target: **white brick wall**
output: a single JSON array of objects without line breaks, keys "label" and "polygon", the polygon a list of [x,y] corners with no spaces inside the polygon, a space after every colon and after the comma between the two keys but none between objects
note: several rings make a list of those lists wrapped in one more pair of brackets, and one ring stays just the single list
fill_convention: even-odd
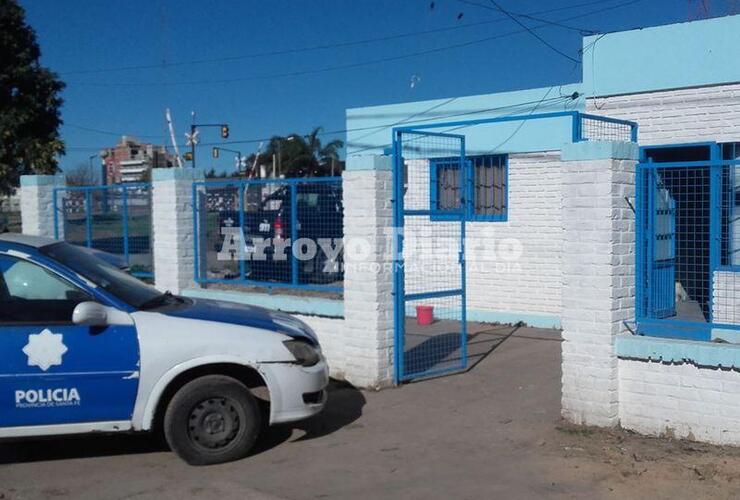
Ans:
[{"label": "white brick wall", "polygon": [[632,317],[634,306],[634,216],[623,198],[634,195],[634,161],[618,160],[565,161],[563,180],[563,281],[562,414],[567,419],[580,424],[611,426],[618,422],[618,384],[615,336],[626,330],[622,322]]},{"label": "white brick wall", "polygon": [[[64,176],[23,176],[20,189],[22,230],[23,234],[55,238],[53,196],[54,189],[65,185]],[[60,218],[59,231],[59,239],[64,239],[64,226]]]},{"label": "white brick wall", "polygon": [[[345,264],[344,291],[345,321],[342,351],[346,368],[346,379],[357,386],[377,388],[390,385],[393,379],[393,308],[392,287],[393,277],[389,258],[386,252],[388,232],[392,226],[392,175],[390,170],[348,170],[343,173]],[[352,241],[368,243],[367,248],[358,250],[351,247]]]},{"label": "white brick wall", "polygon": [[585,108],[590,113],[637,121],[639,125],[639,141],[641,146],[706,141],[729,142],[740,141],[740,83],[726,85],[712,86],[587,99]]},{"label": "white brick wall", "polygon": [[[562,202],[562,164],[559,153],[512,154],[509,159],[508,196],[509,209],[507,221],[466,222],[467,305],[469,310],[491,314],[492,319],[498,313],[524,320],[539,315],[555,318],[556,325],[561,312],[562,267],[561,258],[563,235],[561,212]],[[434,257],[429,255],[432,246],[442,238],[449,238],[453,246],[458,244],[460,236],[459,224],[434,221],[419,217],[408,217],[405,223],[405,257],[408,265],[449,263],[452,270],[457,262],[457,253],[441,257],[438,248]],[[408,165],[408,189],[405,196],[405,209],[428,209],[430,200],[429,185],[429,166],[426,160],[409,160]],[[459,287],[460,277],[448,271],[441,273],[428,273],[424,275],[423,289],[410,291],[426,291]],[[521,256],[512,261],[502,257],[511,246],[513,240],[521,246]],[[476,260],[479,245],[485,245],[484,260]],[[407,286],[413,286],[414,278],[407,275]],[[446,301],[438,300],[438,305],[443,306]],[[410,251],[416,244],[416,252]]]},{"label": "white brick wall", "polygon": [[619,414],[621,425],[628,429],[651,435],[667,435],[719,444],[729,444],[740,445],[740,372],[734,369],[702,368],[687,363],[677,364],[619,359]]},{"label": "white brick wall", "polygon": [[563,240],[562,215],[562,178],[563,166],[558,153],[512,154],[509,159],[509,210],[507,222],[471,222],[467,224],[466,233],[469,238],[481,238],[494,243],[495,250],[499,253],[501,242],[508,239],[518,240],[522,247],[522,256],[515,261],[507,262],[499,258],[494,262],[477,265],[468,258],[467,288],[469,308],[484,311],[521,313],[523,318],[533,314],[560,316],[562,309],[561,299],[562,285],[562,264],[561,259]]},{"label": "white brick wall", "polygon": [[155,285],[161,290],[168,290],[176,294],[185,289],[196,286],[194,280],[194,229],[192,205],[192,181],[202,179],[202,172],[198,173],[188,170],[177,170],[175,178],[158,180],[155,171],[152,192],[153,257],[155,276]]}]

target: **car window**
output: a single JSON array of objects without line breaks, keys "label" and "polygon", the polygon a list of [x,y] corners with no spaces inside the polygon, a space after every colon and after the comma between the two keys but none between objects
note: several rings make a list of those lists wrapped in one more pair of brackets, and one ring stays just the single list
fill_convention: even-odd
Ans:
[{"label": "car window", "polygon": [[130,305],[137,308],[162,295],[157,289],[120,270],[99,258],[88,253],[82,248],[63,242],[40,248],[41,253],[68,267],[75,272],[91,281],[104,290]]},{"label": "car window", "polygon": [[89,295],[78,287],[39,265],[20,259],[0,254],[0,322],[11,323],[39,323],[71,322],[73,311],[77,304],[91,299]]}]

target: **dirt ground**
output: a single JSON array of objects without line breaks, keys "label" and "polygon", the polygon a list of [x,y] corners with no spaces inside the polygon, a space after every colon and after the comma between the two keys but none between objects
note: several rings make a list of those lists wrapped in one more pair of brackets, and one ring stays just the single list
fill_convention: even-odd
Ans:
[{"label": "dirt ground", "polygon": [[415,383],[379,392],[362,392],[343,384],[333,384],[326,412],[306,422],[269,429],[249,458],[236,463],[197,468],[187,466],[146,435],[58,439],[0,444],[0,499],[45,498],[223,498],[356,499],[502,498],[667,499],[740,498],[740,449],[715,447],[670,439],[641,437],[624,431],[577,428],[566,425],[559,418],[560,378],[559,335],[556,331],[506,327],[490,327],[474,337],[475,364],[468,373]]}]

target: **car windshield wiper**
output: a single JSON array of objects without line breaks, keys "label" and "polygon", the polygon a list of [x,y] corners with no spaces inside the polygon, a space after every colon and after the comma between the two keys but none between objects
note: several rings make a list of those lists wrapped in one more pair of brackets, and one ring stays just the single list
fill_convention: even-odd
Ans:
[{"label": "car windshield wiper", "polygon": [[179,303],[182,300],[173,295],[169,290],[164,293],[142,303],[138,308],[143,310],[158,307],[166,304],[173,299]]}]

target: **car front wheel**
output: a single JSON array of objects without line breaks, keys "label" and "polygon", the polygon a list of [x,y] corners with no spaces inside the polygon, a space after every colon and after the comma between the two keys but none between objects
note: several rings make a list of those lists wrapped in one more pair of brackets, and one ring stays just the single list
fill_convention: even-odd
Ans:
[{"label": "car front wheel", "polygon": [[246,456],[256,441],[260,428],[260,412],[256,401],[246,386],[231,377],[216,375],[211,375],[198,378],[184,385],[175,395],[167,407],[164,422],[164,431],[168,444],[175,453],[191,465],[205,465],[221,463],[240,459]]}]

